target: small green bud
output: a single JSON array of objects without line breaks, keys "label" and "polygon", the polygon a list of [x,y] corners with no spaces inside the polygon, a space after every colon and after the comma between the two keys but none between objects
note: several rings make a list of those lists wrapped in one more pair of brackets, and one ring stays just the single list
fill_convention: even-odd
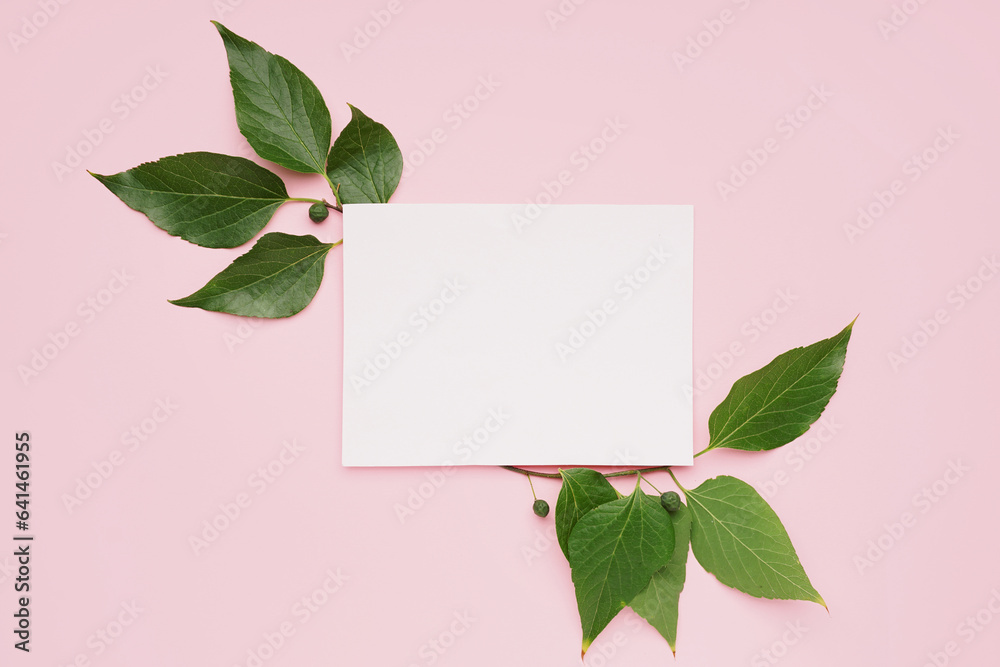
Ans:
[{"label": "small green bud", "polygon": [[323,221],[329,216],[329,212],[326,206],[321,203],[313,203],[309,209],[309,216],[312,221],[318,223]]},{"label": "small green bud", "polygon": [[682,503],[679,494],[673,491],[661,493],[660,500],[661,505],[669,512],[674,512],[678,510]]},{"label": "small green bud", "polygon": [[533,510],[536,515],[543,518],[547,516],[549,512],[549,505],[546,501],[541,499],[536,499],[533,504]]}]

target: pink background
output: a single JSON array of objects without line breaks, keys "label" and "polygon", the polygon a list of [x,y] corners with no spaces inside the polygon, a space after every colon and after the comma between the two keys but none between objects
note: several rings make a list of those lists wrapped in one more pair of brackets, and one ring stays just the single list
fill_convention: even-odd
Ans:
[{"label": "pink background", "polygon": [[[830,606],[756,600],[725,588],[692,562],[681,604],[677,665],[764,665],[927,664],[984,665],[1000,651],[1000,572],[996,520],[997,282],[984,260],[997,253],[997,7],[989,2],[907,3],[898,30],[883,35],[878,22],[892,20],[893,2],[787,3],[585,2],[553,29],[546,17],[558,1],[485,3],[408,1],[349,63],[340,48],[390,2],[71,2],[12,0],[2,10],[6,137],[1,176],[6,204],[0,223],[0,311],[4,315],[0,471],[12,469],[14,431],[30,430],[33,440],[33,653],[14,652],[7,629],[0,663],[58,665],[243,665],[284,622],[294,630],[265,665],[576,665],[580,634],[569,570],[552,538],[552,521],[533,517],[526,480],[496,469],[465,469],[446,478],[424,469],[344,470],[339,464],[340,249],[332,253],[317,301],[299,317],[253,327],[232,317],[173,307],[165,301],[188,294],[243,250],[207,250],[169,237],[116,200],[84,171],[110,173],[191,149],[247,153],[235,123],[223,49],[211,18],[297,63],[322,89],[339,130],[352,103],[391,128],[414,169],[397,190],[397,202],[522,202],[534,197],[564,168],[574,172],[558,203],[693,203],[696,211],[695,369],[707,375],[695,404],[697,449],[707,444],[707,417],[735,380],[788,348],[832,335],[860,312],[840,390],[830,405],[827,429],[806,435],[808,461],[791,446],[768,454],[714,452],[678,474],[686,486],[725,472],[755,483],[783,519],[811,578]],[[670,664],[666,643],[651,629],[622,616],[594,644],[588,666]],[[281,208],[270,229],[339,239],[337,217],[318,227],[307,221],[304,204]],[[16,370],[72,323],[80,328],[37,376],[24,383]],[[197,555],[188,540],[238,498],[249,499],[236,519]],[[121,464],[71,512],[63,499],[117,450]],[[896,180],[898,193],[885,214],[852,240],[844,230]],[[599,135],[609,118],[627,126],[583,172],[572,155]],[[725,199],[717,186],[766,145],[776,151]],[[444,114],[476,90],[480,76],[499,83],[457,127]],[[14,603],[10,556],[0,556],[0,613],[8,628]],[[3,543],[13,531],[13,477],[2,471]],[[324,196],[322,180],[281,172],[296,196]],[[293,439],[302,450],[268,482],[257,476]],[[80,143],[89,154],[61,180],[52,168]],[[401,523],[396,507],[422,491],[430,497]],[[673,54],[702,39],[691,63],[679,67]],[[892,364],[907,338],[921,345],[905,363]],[[122,269],[131,278],[119,294],[103,291]],[[446,138],[428,155],[419,152],[437,127]],[[553,504],[558,484],[539,479],[536,489]],[[322,585],[337,570],[348,577],[332,595]],[[121,438],[134,427],[146,438],[133,451]],[[925,152],[934,163],[914,173],[911,158]],[[771,311],[779,292],[791,293],[791,306]],[[323,600],[306,619],[300,599]],[[99,313],[85,305],[88,298],[105,300]],[[141,607],[136,619],[122,612],[122,604]],[[814,86],[827,95],[805,107]],[[169,398],[172,415],[154,409]],[[798,128],[781,122],[799,112]]]}]

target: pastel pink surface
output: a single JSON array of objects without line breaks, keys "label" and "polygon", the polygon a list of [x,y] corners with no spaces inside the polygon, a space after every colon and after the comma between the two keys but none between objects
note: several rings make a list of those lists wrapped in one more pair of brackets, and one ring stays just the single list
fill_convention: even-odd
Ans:
[{"label": "pastel pink surface", "polygon": [[[579,628],[570,576],[547,521],[532,516],[526,480],[489,467],[442,476],[437,470],[345,469],[339,465],[340,250],[332,254],[315,304],[291,320],[251,324],[166,303],[193,291],[242,250],[207,250],[173,239],[116,200],[84,171],[108,173],[191,149],[247,154],[234,120],[223,49],[211,18],[298,64],[322,89],[339,130],[351,102],[392,129],[410,166],[394,202],[524,202],[567,169],[574,175],[558,203],[694,203],[696,215],[695,368],[707,377],[695,399],[696,443],[707,444],[707,417],[735,380],[786,349],[832,335],[860,312],[840,389],[829,407],[828,428],[772,454],[711,453],[677,474],[686,487],[718,473],[736,474],[761,490],[784,521],[810,577],[830,606],[755,600],[725,588],[692,561],[681,605],[677,665],[766,664],[765,650],[788,665],[922,664],[951,648],[953,664],[982,665],[1000,649],[1000,623],[987,605],[1000,587],[995,515],[998,283],[988,262],[1000,246],[993,175],[1000,142],[995,76],[997,8],[986,3],[927,3],[883,36],[895,5],[852,0],[829,6],[740,2],[684,7],[653,3],[586,3],[551,27],[559,3],[408,3],[348,62],[341,48],[391,3],[69,2],[45,20],[41,3],[18,0],[4,5],[7,155],[0,169],[8,206],[0,227],[0,311],[5,315],[0,429],[7,440],[0,470],[11,471],[15,430],[33,434],[33,650],[29,656],[2,646],[3,664],[242,665],[286,622],[293,630],[265,665],[578,665]],[[587,665],[669,662],[667,644],[651,629],[623,616],[594,644]],[[339,239],[338,219],[313,226],[300,205],[281,208],[270,229]],[[38,376],[23,382],[17,370],[71,322],[81,328]],[[70,512],[63,499],[117,449],[124,461]],[[207,547],[196,553],[189,542],[241,495],[250,500]],[[859,234],[846,229],[897,181],[903,187],[885,213]],[[122,435],[156,416],[157,400],[178,406],[131,452]],[[14,607],[12,556],[0,556],[0,614],[9,619]],[[129,284],[91,317],[86,305],[123,269]],[[133,602],[143,610],[110,645],[97,638]],[[53,169],[73,145],[95,143],[81,165],[59,178]],[[322,181],[281,171],[295,196],[323,196]],[[624,128],[592,161],[580,151],[616,119]],[[718,188],[735,170],[751,174],[724,198]],[[13,475],[1,471],[0,503],[13,504]],[[926,151],[936,160],[924,170],[907,160]],[[300,449],[264,475],[293,439]],[[558,486],[539,480],[539,494],[554,502]],[[452,108],[480,90],[465,117]],[[18,45],[26,21],[45,24]],[[687,65],[674,57],[702,39]],[[903,337],[921,346],[905,359]],[[339,569],[340,590],[322,589]]]}]

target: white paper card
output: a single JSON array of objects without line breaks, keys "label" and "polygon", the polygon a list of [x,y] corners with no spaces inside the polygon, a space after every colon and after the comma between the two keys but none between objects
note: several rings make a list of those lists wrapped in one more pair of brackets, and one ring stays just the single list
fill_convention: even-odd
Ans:
[{"label": "white paper card", "polygon": [[693,452],[692,407],[686,388],[692,383],[692,298],[693,210],[692,206],[639,205],[552,205],[531,219],[522,205],[410,204],[362,204],[344,206],[344,330],[343,465],[348,466],[540,465],[691,465]]}]

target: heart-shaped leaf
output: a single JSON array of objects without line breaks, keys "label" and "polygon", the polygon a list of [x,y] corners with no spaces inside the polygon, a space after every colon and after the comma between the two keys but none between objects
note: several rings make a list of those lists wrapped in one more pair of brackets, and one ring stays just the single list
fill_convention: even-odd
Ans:
[{"label": "heart-shaped leaf", "polygon": [[699,563],[722,583],[753,596],[772,599],[792,599],[812,601],[825,606],[825,602],[810,582],[798,558],[788,535],[780,520],[770,506],[749,484],[730,476],[720,476],[704,481],[697,489],[685,491],[692,520],[691,538],[692,550]]},{"label": "heart-shaped leaf", "polygon": [[616,490],[600,472],[586,468],[574,468],[559,471],[563,481],[557,500],[555,514],[555,524],[558,542],[565,556],[569,559],[569,539],[573,529],[581,518],[599,505],[615,500],[620,497]]},{"label": "heart-shaped leaf", "polygon": [[162,158],[113,175],[91,174],[129,206],[143,213],[156,225],[169,233],[201,246],[215,248],[236,247],[248,241],[264,228],[276,210],[289,197],[284,184],[278,176],[248,159],[207,152],[193,152]]},{"label": "heart-shaped leaf", "polygon": [[372,120],[354,106],[350,105],[352,118],[336,140],[330,151],[327,166],[327,174],[332,184],[337,187],[339,200],[344,204],[359,203],[384,203],[388,201],[399,183],[403,166],[403,158],[395,139],[385,126]]},{"label": "heart-shaped leaf", "polygon": [[255,43],[237,35],[218,22],[213,21],[223,40],[227,53],[238,128],[259,156],[295,171],[323,173],[332,133],[330,113],[317,87],[303,72],[283,57],[270,53]]},{"label": "heart-shaped leaf", "polygon": [[288,317],[300,311],[311,301],[318,289],[324,273],[324,260],[329,250],[341,243],[321,243],[312,235],[296,236],[280,233],[265,234],[246,254],[241,256],[194,294],[171,302],[176,305],[252,317],[275,318]]},{"label": "heart-shaped leaf", "polygon": [[675,543],[674,550],[670,560],[665,567],[654,573],[647,587],[636,596],[629,605],[637,613],[648,621],[667,641],[672,651],[676,656],[676,639],[679,604],[679,597],[686,581],[686,564],[690,545],[691,521],[689,510],[682,504],[678,510],[670,514],[674,529]]},{"label": "heart-shaped leaf", "polygon": [[811,424],[818,419],[836,390],[842,371],[854,321],[836,335],[806,347],[796,348],[781,354],[764,367],[737,380],[727,396],[712,413],[709,419],[710,442],[706,451],[720,447],[752,451],[770,450],[791,442],[806,432]]},{"label": "heart-shaped leaf", "polygon": [[669,562],[674,548],[674,529],[667,511],[657,502],[641,491],[638,482],[634,492],[628,496],[601,505],[584,515],[573,529],[569,542],[570,562],[583,632],[582,649],[583,654],[608,623],[646,587],[654,573]]}]

